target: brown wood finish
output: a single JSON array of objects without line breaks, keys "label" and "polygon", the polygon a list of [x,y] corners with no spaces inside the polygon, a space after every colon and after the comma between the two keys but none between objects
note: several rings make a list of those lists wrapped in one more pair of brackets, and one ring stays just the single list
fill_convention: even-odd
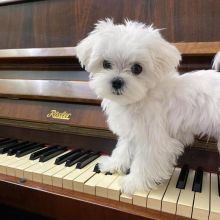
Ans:
[{"label": "brown wood finish", "polygon": [[218,52],[219,50],[220,52],[220,41],[216,41],[218,42],[188,42],[186,43],[182,42],[178,43],[174,43],[174,44],[178,49],[184,57],[187,56],[206,56],[210,55],[212,56]]},{"label": "brown wood finish", "polygon": [[44,57],[48,58],[53,57],[51,58],[66,57],[74,57],[76,53],[75,48],[76,47],[59,47],[55,48],[35,48],[17,49],[1,49],[0,52],[0,59],[17,58],[22,58],[20,59],[27,58],[40,58]]},{"label": "brown wood finish", "polygon": [[[48,58],[53,57],[53,58],[64,57],[75,57],[76,53],[75,47],[59,47],[55,48],[37,48],[15,49],[1,49],[0,52],[0,59],[17,58],[40,58],[44,57]],[[216,54],[220,49],[220,41],[216,41],[218,42],[185,42],[173,43],[181,53],[184,56],[188,55],[189,56],[199,55],[203,56]]]},{"label": "brown wood finish", "polygon": [[100,100],[96,96],[90,89],[87,82],[81,81],[67,81],[45,80],[26,80],[4,79],[0,79],[0,97],[17,98],[40,100],[49,100],[65,102],[85,103],[90,104],[100,104]]},{"label": "brown wood finish", "polygon": [[73,57],[43,57],[41,58],[26,58],[22,59],[20,58],[0,59],[0,70],[63,70],[61,71],[70,70],[82,70],[79,64],[77,59]]},{"label": "brown wood finish", "polygon": [[[0,2],[0,49],[0,70],[73,70],[82,71],[78,61],[75,56],[74,46],[92,30],[96,21],[111,16],[116,22],[120,22],[127,18],[142,21],[149,24],[153,23],[157,28],[166,28],[160,32],[171,42],[181,42],[175,44],[184,56],[179,69],[183,72],[198,69],[210,69],[213,57],[220,48],[220,31],[219,27],[220,13],[220,0],[183,0],[179,1],[171,0],[64,0],[27,1],[5,0]],[[110,154],[116,143],[116,137],[108,130],[104,116],[99,105],[101,103],[89,89],[88,82],[72,81],[59,81],[16,79],[0,79],[0,137],[7,137],[33,141],[50,144],[58,144],[72,148],[78,148],[91,149],[105,153]],[[155,211],[75,192],[28,181],[22,184],[15,178],[0,174],[0,203],[6,204],[56,219],[62,220],[75,219],[119,219],[124,220],[155,219],[168,220],[173,219],[180,220],[187,219],[181,217]],[[214,142],[211,142],[212,149],[202,141],[196,141],[197,148],[188,148],[179,160],[179,166],[187,162],[192,167],[203,166],[205,170],[216,172],[220,164],[220,160]],[[45,117],[53,109],[62,112],[66,111],[72,114],[70,120],[55,119]]]},{"label": "brown wood finish", "polygon": [[159,28],[166,28],[161,32],[170,42],[199,42],[218,41],[220,38],[219,22],[220,18],[220,4],[219,0],[183,0],[179,1],[171,0],[116,0],[48,0],[43,1],[29,1],[0,7],[0,12],[1,16],[0,23],[0,33],[1,39],[0,44],[0,48],[4,49],[9,48],[25,48],[62,47],[67,47],[76,45],[79,40],[84,38],[93,28],[97,20],[112,17],[116,22],[120,22],[127,18],[144,22],[148,24],[153,24]]},{"label": "brown wood finish", "polygon": [[75,47],[61,47],[59,48],[39,48],[17,49],[6,49],[0,50],[0,70],[6,70],[8,69],[13,70],[82,70],[80,66],[78,61],[75,56]]},{"label": "brown wood finish", "polygon": [[[37,122],[37,123],[60,124],[71,126],[75,127],[74,126],[87,128],[107,130],[107,126],[105,122],[105,118],[100,106],[93,105],[79,104],[73,104],[54,102],[45,102],[24,100],[20,100],[0,99],[0,118],[17,120]],[[69,121],[61,118],[53,118],[52,116],[48,117],[51,112],[51,110],[55,110],[61,113],[66,112],[68,115],[70,112]]]},{"label": "brown wood finish", "polygon": [[[0,70],[82,70],[78,61],[75,56],[75,47],[61,47],[59,48],[40,48],[18,49],[10,49],[0,50]],[[199,69],[206,69],[211,68],[211,63],[215,54],[220,50],[220,42],[200,42],[178,43],[173,44],[179,49],[182,54],[182,61],[180,65],[179,70],[182,72]]]}]

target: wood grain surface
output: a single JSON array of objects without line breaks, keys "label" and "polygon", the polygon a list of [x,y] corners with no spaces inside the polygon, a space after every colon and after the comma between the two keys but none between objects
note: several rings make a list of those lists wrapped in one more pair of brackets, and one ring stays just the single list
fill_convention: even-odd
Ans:
[{"label": "wood grain surface", "polygon": [[0,33],[1,39],[0,44],[0,48],[4,49],[9,48],[24,48],[63,47],[67,47],[74,46],[92,30],[97,20],[109,17],[114,18],[115,22],[121,22],[126,18],[141,21],[149,24],[153,23],[156,28],[164,28],[161,32],[170,42],[200,42],[219,41],[220,37],[219,21],[220,19],[220,0],[183,0],[179,1],[173,0],[91,0],[47,0],[45,1],[29,1],[18,4],[13,4],[0,7]]},{"label": "wood grain surface", "polygon": [[0,97],[17,98],[31,99],[38,100],[50,100],[64,102],[84,103],[93,104],[100,104],[100,101],[90,88],[87,81],[72,81],[50,80],[36,80],[14,79],[0,79]]},{"label": "wood grain surface", "polygon": [[[76,54],[76,52],[75,47],[58,47],[54,48],[37,48],[15,49],[0,49],[0,60],[18,58],[24,59],[25,57],[26,59],[31,58],[45,58],[43,57],[50,58],[59,58],[64,57],[62,58],[70,57],[75,58]],[[185,42],[173,43],[173,45],[177,47],[177,48],[183,56],[193,56],[198,55],[202,56],[213,55],[220,51],[220,41],[215,41],[217,42]]]},{"label": "wood grain surface", "polygon": [[[78,61],[75,56],[74,46],[92,30],[97,20],[109,17],[113,18],[115,22],[121,22],[126,18],[141,21],[148,24],[153,24],[158,28],[165,28],[160,32],[167,40],[174,43],[184,56],[180,67],[181,72],[199,69],[209,69],[214,55],[220,48],[220,30],[219,26],[220,16],[220,0],[214,0],[84,0],[46,0],[42,1],[4,0],[0,2],[0,50],[0,70],[64,70],[82,71]],[[110,154],[116,143],[116,138],[107,128],[106,119],[99,106],[100,102],[89,89],[88,82],[74,81],[42,80],[8,79],[0,79],[0,137],[8,137],[40,142],[50,144],[58,144],[72,148],[78,148],[91,149],[105,153]],[[140,220],[144,219],[179,220],[187,219],[181,217],[158,212],[130,205],[75,192],[28,181],[21,184],[18,179],[0,174],[0,202],[9,205],[33,212],[59,220],[80,219],[100,219]],[[179,164],[189,163],[191,167],[195,168],[199,165],[205,167],[203,169],[216,171],[220,163],[218,153],[205,147],[207,149],[202,151],[198,148],[188,148],[183,156],[179,159]],[[70,120],[65,120],[47,117],[48,113],[54,109],[62,113],[66,111],[71,114]],[[203,142],[199,142],[200,146],[205,146]]]},{"label": "wood grain surface", "polygon": [[[37,48],[15,49],[0,49],[0,70],[67,70],[82,71],[79,62],[75,56],[75,47],[61,47],[57,48]],[[180,72],[184,72],[199,69],[207,69],[211,68],[211,64],[214,56],[220,49],[220,41],[216,42],[185,42],[173,43],[180,51],[182,55],[182,60],[179,69]]]}]

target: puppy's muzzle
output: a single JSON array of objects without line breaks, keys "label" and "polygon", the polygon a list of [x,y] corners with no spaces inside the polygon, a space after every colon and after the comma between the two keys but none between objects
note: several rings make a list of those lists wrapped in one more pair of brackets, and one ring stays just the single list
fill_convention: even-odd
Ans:
[{"label": "puppy's muzzle", "polygon": [[112,84],[112,88],[117,91],[117,90],[121,90],[123,87],[125,83],[123,79],[120,77],[115,77],[114,79],[113,77]]}]

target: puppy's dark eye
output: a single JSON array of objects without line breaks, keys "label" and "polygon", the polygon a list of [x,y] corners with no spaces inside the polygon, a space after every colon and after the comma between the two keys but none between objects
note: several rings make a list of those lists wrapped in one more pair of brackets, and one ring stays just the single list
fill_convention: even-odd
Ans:
[{"label": "puppy's dark eye", "polygon": [[112,66],[110,62],[106,60],[104,60],[103,63],[103,68],[106,69],[112,69]]},{"label": "puppy's dark eye", "polygon": [[139,75],[142,71],[142,66],[139,64],[134,64],[133,66],[132,64],[131,71],[132,73],[136,75]]}]

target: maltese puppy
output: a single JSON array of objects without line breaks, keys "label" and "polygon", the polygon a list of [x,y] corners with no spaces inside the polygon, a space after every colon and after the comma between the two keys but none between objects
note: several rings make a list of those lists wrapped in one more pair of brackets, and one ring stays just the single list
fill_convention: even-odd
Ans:
[{"label": "maltese puppy", "polygon": [[[180,53],[176,47],[166,41],[161,35],[159,30],[142,23],[126,20],[124,24],[115,25],[112,20],[108,19],[97,23],[93,31],[76,46],[76,54],[81,64],[90,74],[90,87],[102,101],[102,107],[107,116],[108,125],[112,132],[118,136],[118,142],[110,157],[105,157],[103,161],[99,166],[102,172],[117,172],[126,174],[129,170],[128,174],[124,175],[121,185],[122,192],[129,194],[139,191],[148,191],[171,176],[178,157],[183,153],[184,147],[192,144],[194,140],[194,135],[205,135],[212,136],[219,140],[220,134],[220,74],[215,70],[202,70],[180,75],[176,69],[181,59]],[[217,69],[220,62],[220,54],[215,59],[214,65]],[[220,141],[218,141],[218,148],[220,151]]]}]

